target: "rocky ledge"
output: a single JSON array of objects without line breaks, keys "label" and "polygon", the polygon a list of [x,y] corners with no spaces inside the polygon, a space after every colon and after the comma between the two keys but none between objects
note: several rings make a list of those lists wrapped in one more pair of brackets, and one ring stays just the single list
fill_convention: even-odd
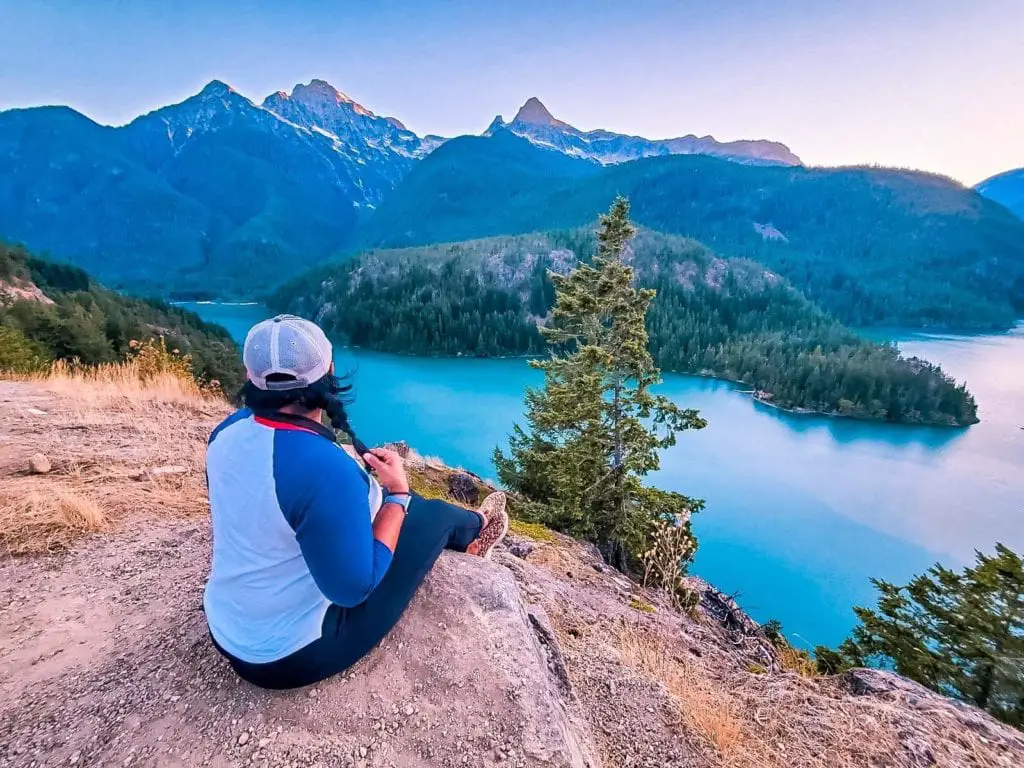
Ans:
[{"label": "rocky ledge", "polygon": [[[140,440],[138,420],[71,403],[26,384],[0,384],[0,501],[61,486],[112,506],[108,530],[56,547],[53,554],[6,557],[0,562],[0,766],[402,766],[658,766],[1018,766],[1024,764],[1024,737],[978,710],[958,704],[884,671],[856,670],[838,678],[802,677],[786,666],[736,603],[699,579],[690,580],[700,602],[690,613],[679,613],[660,597],[607,566],[592,548],[539,527],[519,524],[492,561],[445,553],[391,637],[347,673],[308,689],[268,693],[238,680],[209,644],[200,602],[209,556],[209,524],[190,499],[201,497],[201,446],[182,460],[182,445]],[[164,404],[168,441],[195,441],[220,417],[219,406]],[[448,469],[412,458],[423,490],[469,494],[478,477],[449,483]],[[33,476],[25,468],[31,455],[46,452],[53,471]],[[163,475],[138,470],[169,463],[172,454],[187,472]]]}]

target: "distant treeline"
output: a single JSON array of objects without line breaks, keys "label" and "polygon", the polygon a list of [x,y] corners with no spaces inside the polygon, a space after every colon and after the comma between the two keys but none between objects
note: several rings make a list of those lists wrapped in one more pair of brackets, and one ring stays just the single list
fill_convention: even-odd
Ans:
[{"label": "distant treeline", "polygon": [[[158,300],[130,298],[105,289],[76,267],[35,258],[19,247],[0,243],[0,367],[25,369],[59,359],[77,360],[88,365],[124,360],[132,341],[163,336],[169,348],[191,356],[194,373],[203,382],[217,381],[229,392],[241,386],[242,370],[238,348],[225,330],[219,326],[206,323],[193,313]],[[33,298],[20,298],[14,289],[31,284],[37,286],[51,303]]]},{"label": "distant treeline", "polygon": [[[927,361],[902,358],[894,347],[864,340],[811,302],[786,281],[751,261],[718,258],[693,240],[641,231],[633,242],[632,257],[641,284],[658,290],[647,319],[651,353],[664,370],[710,375],[743,383],[776,405],[883,421],[959,425],[977,422],[975,401],[968,391]],[[399,353],[488,356],[543,354],[546,348],[536,326],[550,311],[555,294],[547,270],[565,271],[578,256],[594,253],[594,236],[582,231],[561,231],[537,235],[488,239],[448,245],[370,252],[354,260],[321,267],[284,286],[270,301],[273,308],[316,317],[328,332],[358,346]]]},{"label": "distant treeline", "polygon": [[751,166],[698,155],[649,158],[601,168],[536,146],[504,132],[490,139],[463,137],[446,143],[421,162],[358,229],[356,246],[399,247],[461,241],[482,237],[591,225],[617,194],[630,198],[632,218],[643,227],[697,239],[720,255],[752,259],[784,277],[822,307],[850,326],[887,325],[1007,328],[1024,312],[1024,223],[1001,206],[951,180],[922,172],[864,167],[826,168]]}]

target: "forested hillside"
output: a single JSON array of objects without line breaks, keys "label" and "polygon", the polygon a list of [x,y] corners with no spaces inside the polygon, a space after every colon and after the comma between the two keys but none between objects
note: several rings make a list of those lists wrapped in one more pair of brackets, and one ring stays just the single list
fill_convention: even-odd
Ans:
[{"label": "forested hillside", "polygon": [[[977,421],[974,397],[926,361],[902,359],[894,348],[865,341],[812,303],[783,278],[748,260],[719,258],[695,241],[642,230],[632,243],[630,257],[642,284],[659,290],[648,317],[651,352],[665,370],[711,375],[744,383],[774,404],[878,420],[944,424],[969,424]],[[572,230],[405,249],[371,251],[355,259],[320,267],[281,288],[270,301],[275,309],[315,317],[327,331],[355,345],[393,352],[478,355],[539,354],[545,350],[536,327],[552,306],[553,290],[546,271],[566,272],[575,260],[595,252],[593,234]]]},{"label": "forested hillside", "polygon": [[168,349],[192,356],[193,371],[201,382],[218,381],[225,391],[233,393],[242,383],[242,371],[239,351],[227,332],[219,326],[206,323],[193,313],[157,300],[145,300],[125,297],[98,285],[83,271],[75,267],[34,258],[22,249],[0,243],[0,369],[31,370],[56,359],[75,360],[89,364],[119,361],[130,351],[130,343],[163,336]]},{"label": "forested hillside", "polygon": [[[871,168],[826,169],[746,166],[704,156],[676,156],[646,159],[603,168],[541,149],[503,131],[488,139],[455,139],[428,156],[357,230],[354,246],[397,247],[591,224],[618,193],[630,198],[634,220],[650,228],[691,237],[724,255],[750,258],[781,274],[832,313],[851,325],[893,324],[971,328],[1007,327],[1024,308],[1024,224],[1004,208],[949,180],[920,172]],[[511,161],[519,171],[509,179],[504,170]]]}]

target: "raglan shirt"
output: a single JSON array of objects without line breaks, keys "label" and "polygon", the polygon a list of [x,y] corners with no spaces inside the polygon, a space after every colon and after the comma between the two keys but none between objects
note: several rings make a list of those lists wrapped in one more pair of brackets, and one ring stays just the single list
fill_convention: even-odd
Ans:
[{"label": "raglan shirt", "polygon": [[382,502],[381,486],[314,423],[294,418],[283,421],[257,416],[247,409],[233,414],[214,430],[207,449],[207,473],[213,534],[212,565],[204,596],[204,606],[211,634],[221,648],[242,661],[261,664],[282,659],[321,637],[324,617],[332,602],[348,608],[362,603],[384,576],[392,559],[392,551],[373,537],[372,521]]}]

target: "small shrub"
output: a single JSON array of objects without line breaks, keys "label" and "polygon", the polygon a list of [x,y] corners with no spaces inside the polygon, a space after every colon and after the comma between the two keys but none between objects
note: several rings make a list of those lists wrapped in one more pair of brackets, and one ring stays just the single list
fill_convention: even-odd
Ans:
[{"label": "small shrub", "polygon": [[670,517],[661,517],[652,521],[648,539],[648,547],[641,557],[644,568],[644,584],[665,593],[679,610],[690,611],[696,606],[695,594],[687,586],[685,578],[686,569],[697,549],[697,542],[691,531],[689,523],[689,512]]},{"label": "small shrub", "polygon": [[819,677],[820,673],[817,665],[806,650],[795,648],[787,642],[783,647],[777,647],[780,663],[783,669],[794,671],[802,677],[812,678]]},{"label": "small shrub", "polygon": [[0,325],[0,372],[4,372],[16,374],[28,374],[37,372],[44,369],[48,363],[44,351],[41,347],[30,340],[19,330]]},{"label": "small shrub", "polygon": [[841,653],[826,646],[820,645],[814,649],[815,664],[820,675],[832,675],[839,674],[851,668],[851,664],[847,661]]},{"label": "small shrub", "polygon": [[761,630],[764,635],[772,644],[777,646],[781,642],[786,642],[782,632],[782,626],[780,621],[776,619],[771,619],[761,624]]},{"label": "small shrub", "polygon": [[768,672],[767,668],[760,664],[752,663],[747,666],[747,672],[753,674],[762,675]]},{"label": "small shrub", "polygon": [[634,596],[630,598],[629,607],[647,613],[655,613],[656,609],[653,605],[637,597]]},{"label": "small shrub", "polygon": [[141,341],[132,340],[129,344],[128,361],[134,360],[138,367],[139,376],[142,381],[149,381],[164,375],[168,375],[184,379],[191,379],[198,382],[194,373],[190,356],[181,354],[178,349],[168,350],[165,339],[161,336],[157,339],[148,339]]}]

